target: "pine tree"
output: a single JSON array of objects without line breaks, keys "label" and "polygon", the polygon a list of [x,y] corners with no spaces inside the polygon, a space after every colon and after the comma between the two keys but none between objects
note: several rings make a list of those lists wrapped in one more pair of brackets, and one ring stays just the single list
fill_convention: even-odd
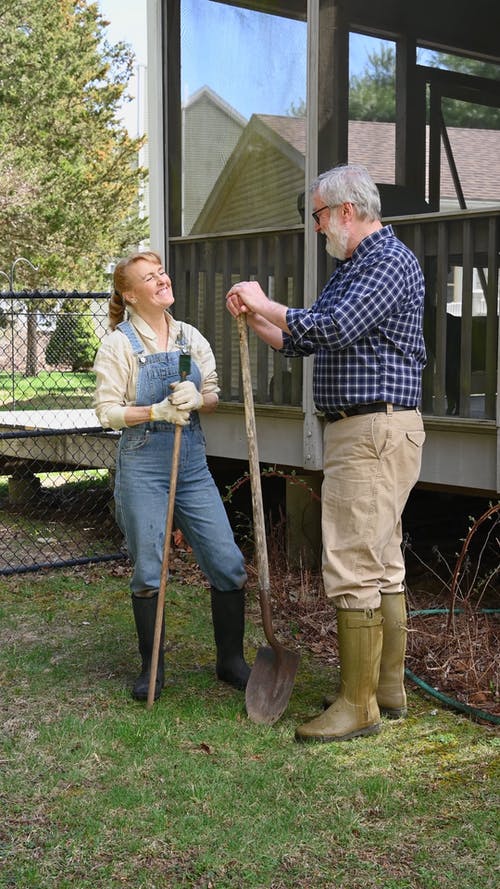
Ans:
[{"label": "pine tree", "polygon": [[68,300],[57,318],[56,326],[48,342],[45,354],[46,360],[49,365],[60,367],[70,366],[72,371],[87,370],[92,367],[96,352],[100,342],[95,330],[88,302],[84,303]]},{"label": "pine tree", "polygon": [[0,59],[0,268],[8,269],[15,256],[24,255],[40,268],[36,277],[23,270],[23,283],[57,289],[102,289],[105,284],[105,265],[145,237],[145,222],[139,215],[138,193],[146,173],[138,168],[138,152],[142,141],[130,138],[117,115],[133,70],[133,53],[123,42],[110,47],[105,40],[105,22],[96,3],[85,0],[23,0],[22,4],[8,0],[0,0],[0,30],[3,38]]},{"label": "pine tree", "polygon": [[[378,50],[368,54],[368,62],[362,73],[351,78],[349,94],[349,118],[355,120],[394,121],[396,116],[395,93],[395,76],[396,58],[395,49],[391,46],[381,45]],[[447,126],[477,128],[496,129],[500,128],[500,110],[479,104],[443,97],[442,104],[444,120]],[[464,58],[448,54],[431,53],[429,59],[430,66],[498,81],[499,73],[498,66],[477,60]]]}]

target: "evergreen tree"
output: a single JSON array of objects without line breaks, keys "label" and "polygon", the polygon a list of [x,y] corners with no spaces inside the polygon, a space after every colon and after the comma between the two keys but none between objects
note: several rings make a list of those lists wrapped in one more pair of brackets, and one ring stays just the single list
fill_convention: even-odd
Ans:
[{"label": "evergreen tree", "polygon": [[[350,82],[349,103],[349,118],[355,120],[394,121],[396,112],[395,97],[395,76],[396,56],[394,47],[382,45],[379,50],[368,54],[368,62],[361,75],[352,77]],[[500,128],[500,110],[479,104],[452,99],[444,97],[442,101],[443,115],[446,125],[452,127],[488,128],[495,129]],[[472,59],[467,59],[450,54],[430,53],[429,66],[494,80],[498,80],[500,72],[498,66]]]},{"label": "evergreen tree", "polygon": [[60,289],[101,289],[106,285],[105,265],[145,237],[145,221],[140,218],[138,193],[146,173],[138,168],[138,152],[142,140],[131,139],[117,116],[133,69],[133,53],[123,42],[111,47],[105,40],[105,22],[95,1],[83,0],[0,0],[0,30],[3,38],[0,59],[0,268],[8,270],[13,259],[22,254],[40,268],[36,276],[23,269],[23,284]]},{"label": "evergreen tree", "polygon": [[49,365],[61,367],[70,366],[72,371],[87,370],[92,367],[96,352],[100,342],[95,330],[88,302],[83,303],[75,301],[67,300],[63,310],[58,315],[55,329],[48,342],[45,354],[46,360]]},{"label": "evergreen tree", "polygon": [[361,75],[352,77],[350,81],[349,96],[349,118],[353,120],[388,121],[394,121],[396,112],[395,97],[395,51],[393,47],[381,46],[378,52],[372,52],[368,54],[368,62]]}]

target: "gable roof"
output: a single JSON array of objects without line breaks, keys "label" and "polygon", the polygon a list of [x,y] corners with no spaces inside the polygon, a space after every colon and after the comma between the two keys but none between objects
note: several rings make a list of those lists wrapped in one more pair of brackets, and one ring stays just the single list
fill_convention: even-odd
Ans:
[{"label": "gable roof", "polygon": [[[192,229],[193,233],[222,231],[298,224],[297,197],[305,188],[304,178],[306,139],[306,123],[304,118],[261,114],[252,116],[208,197]],[[469,208],[500,203],[500,132],[495,130],[478,130],[462,128],[448,128],[448,135],[466,203]],[[364,164],[383,192],[383,184],[393,185],[395,166],[395,124],[389,122],[349,121],[348,162]],[[443,146],[441,152],[441,201],[444,210],[459,206],[456,191]],[[421,212],[425,209],[420,201],[405,212]],[[384,215],[398,215],[391,208]]]},{"label": "gable roof", "polygon": [[[448,134],[459,177],[466,200],[500,202],[500,131],[487,129],[457,128],[449,127]],[[350,162],[365,165],[375,181],[382,183],[393,183],[395,166],[395,124],[391,122],[381,122],[354,120],[349,122],[348,154]],[[306,133],[305,119],[264,115],[258,115],[260,120],[284,140],[289,142],[299,152],[305,156]],[[443,146],[441,150],[441,199],[456,199],[455,188]]]},{"label": "gable roof", "polygon": [[247,124],[247,119],[231,105],[209,87],[205,85],[199,89],[188,98],[182,107],[185,110],[195,105],[201,101],[206,101],[211,103],[216,106],[225,114],[243,127]]}]

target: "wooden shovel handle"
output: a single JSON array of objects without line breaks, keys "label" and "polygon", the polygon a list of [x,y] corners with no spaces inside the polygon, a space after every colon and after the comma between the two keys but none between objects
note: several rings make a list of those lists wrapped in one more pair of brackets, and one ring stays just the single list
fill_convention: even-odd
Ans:
[{"label": "wooden shovel handle", "polygon": [[272,626],[272,614],[269,591],[270,587],[269,569],[260,473],[253,394],[248,343],[247,325],[245,315],[240,313],[237,317],[240,349],[240,357],[245,413],[246,431],[248,444],[249,464],[251,486],[256,559],[258,572],[261,611],[266,638],[273,647],[277,648],[279,644],[275,638]]}]

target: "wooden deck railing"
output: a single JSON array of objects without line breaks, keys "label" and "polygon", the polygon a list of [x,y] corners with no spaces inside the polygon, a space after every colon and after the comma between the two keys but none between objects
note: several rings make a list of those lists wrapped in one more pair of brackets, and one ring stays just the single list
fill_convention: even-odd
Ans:
[{"label": "wooden deck railing", "polygon": [[[496,416],[496,395],[498,388],[498,338],[500,215],[499,210],[463,211],[395,218],[391,221],[399,237],[410,246],[420,260],[426,280],[425,334],[429,360],[424,375],[423,413],[438,416],[453,415],[493,420]],[[274,299],[289,306],[303,306],[304,250],[303,227],[298,226],[287,230],[266,230],[171,238],[170,243],[170,269],[174,283],[177,317],[195,324],[211,342],[216,356],[223,402],[241,401],[238,341],[235,325],[225,308],[225,295],[233,281],[255,277]],[[250,345],[256,404],[302,406],[302,361],[288,361],[252,337]]]},{"label": "wooden deck railing", "polygon": [[399,237],[413,249],[421,262],[426,281],[425,330],[428,361],[424,374],[423,401],[424,413],[440,416],[451,415],[495,420],[496,414],[496,394],[498,390],[498,342],[500,213],[499,209],[487,211],[459,211],[446,214],[431,214],[394,221],[394,227]]},{"label": "wooden deck railing", "polygon": [[[216,357],[222,401],[242,401],[237,327],[225,307],[225,296],[231,285],[238,280],[256,279],[276,301],[293,307],[303,306],[304,250],[302,225],[291,229],[195,237],[173,238],[170,242],[170,268],[176,300],[175,311],[179,319],[195,324],[204,334],[212,345]],[[288,361],[255,338],[250,337],[250,353],[256,403],[302,406],[302,361]]]}]

